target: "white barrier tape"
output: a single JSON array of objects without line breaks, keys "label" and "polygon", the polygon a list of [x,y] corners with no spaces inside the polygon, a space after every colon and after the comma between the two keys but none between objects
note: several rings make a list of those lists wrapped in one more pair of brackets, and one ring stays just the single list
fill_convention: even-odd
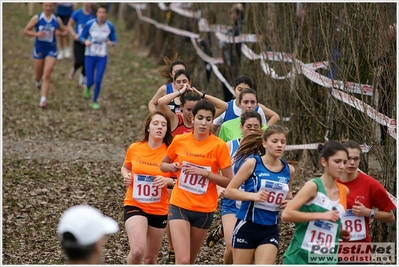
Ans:
[{"label": "white barrier tape", "polygon": [[[334,81],[327,77],[315,72],[315,70],[321,68],[328,69],[328,61],[318,62],[305,64],[299,60],[295,60],[295,63],[297,63],[296,74],[304,74],[307,78],[316,83],[324,87],[331,88],[339,88],[339,89],[354,93],[368,95],[372,96],[372,86],[364,84],[354,83],[355,82]],[[254,52],[247,46],[244,44],[242,44],[241,51],[247,58],[251,60],[262,59],[266,59],[272,61],[276,61],[293,62],[291,54],[278,52],[262,52],[258,55]],[[281,76],[275,75],[276,79],[283,79],[283,77],[290,78],[292,77],[293,73],[290,73],[285,76]],[[262,66],[263,71],[269,68],[266,66]],[[260,64],[266,64],[263,60]],[[268,75],[270,75],[268,71],[264,71]]]},{"label": "white barrier tape", "polygon": [[[162,3],[158,3],[158,7],[163,11],[168,11],[169,9],[163,2]],[[134,5],[133,3],[132,5]]]},{"label": "white barrier tape", "polygon": [[314,71],[314,70],[321,69],[328,69],[328,61],[321,61],[323,62],[319,62],[309,63],[305,64],[306,67]]},{"label": "white barrier tape", "polygon": [[173,8],[178,8],[187,9],[192,7],[193,3],[191,2],[174,2],[169,5],[175,7]]},{"label": "white barrier tape", "polygon": [[146,10],[147,8],[147,3],[136,3],[136,6],[141,10]]},{"label": "white barrier tape", "polygon": [[214,58],[212,58],[205,54],[198,46],[195,39],[191,37],[191,41],[196,51],[197,55],[201,57],[201,59],[202,59],[210,64],[214,73],[217,77],[228,89],[232,94],[233,95],[235,95],[233,87],[231,86],[220,72],[214,62]]},{"label": "white barrier tape", "polygon": [[[332,93],[334,97],[352,106],[363,112],[365,107],[368,116],[383,125],[389,128],[389,133],[395,140],[397,137],[396,130],[391,130],[396,128],[396,120],[388,118],[387,116],[378,112],[370,106],[355,98],[333,88]],[[327,77],[315,72],[314,69],[318,63],[312,63],[306,64],[296,59],[295,61],[301,71],[307,78],[320,85],[329,88],[333,87],[332,80]],[[129,4],[135,8],[140,19],[148,22],[154,25],[158,28],[183,36],[190,37],[194,45],[197,46],[195,40],[192,38],[199,38],[199,35],[163,24],[158,23],[158,22],[147,17],[142,16],[139,4]],[[245,52],[244,54],[254,59],[259,58],[277,61],[292,62],[292,58],[291,54],[278,52],[262,52],[261,55],[257,55],[244,44],[242,44],[242,48]],[[230,85],[219,71],[215,64],[223,62],[221,58],[213,60],[211,57],[206,57],[202,55],[203,60],[209,62],[215,74],[221,82],[225,84],[229,90],[234,96],[234,92],[231,85]],[[349,82],[335,81],[333,86],[342,89],[349,88],[360,89],[370,91],[371,86],[367,85]],[[276,79],[283,79],[283,77],[278,76],[266,63],[261,61],[261,65],[263,70],[266,74],[271,75]],[[284,78],[288,78],[295,74],[291,72]],[[309,64],[316,64],[315,66],[309,67]]]},{"label": "white barrier tape", "polygon": [[[356,98],[341,91],[334,89],[332,91],[332,95],[339,100],[343,101],[343,102],[348,104],[353,107],[366,114],[375,121],[384,126],[386,126],[391,129],[396,129],[396,120],[392,119],[381,113],[380,113],[369,105]],[[394,138],[396,139],[396,133]]]},{"label": "white barrier tape", "polygon": [[256,43],[262,40],[262,37],[258,35],[254,34],[241,34],[237,36],[229,36],[229,35],[218,32],[215,32],[215,35],[219,41],[222,41],[226,43],[242,43],[247,42]]},{"label": "white barrier tape", "polygon": [[[303,74],[314,82],[322,86],[329,88],[338,88],[338,89],[354,93],[368,95],[372,96],[372,86],[368,85],[351,82],[335,81],[314,71],[319,68],[327,69],[328,62],[320,62],[304,64],[298,60],[295,61],[301,65],[297,70],[296,74]],[[242,34],[238,36],[232,37],[222,33],[228,31],[231,27],[224,25],[210,25],[214,28],[216,39],[229,43],[258,42],[261,40],[261,36],[254,34]],[[267,60],[276,61],[292,62],[292,55],[287,53],[271,52],[261,53],[261,57],[257,55],[244,44],[242,44],[242,51],[249,59],[254,60],[260,57]],[[183,6],[192,6],[179,3],[172,3],[169,8],[163,3],[159,3],[158,6],[163,10],[171,10],[183,16],[194,18],[201,18],[201,11],[194,12],[180,8]],[[288,79],[293,77],[294,73],[289,73],[285,76],[278,76],[273,69],[268,66],[266,62],[261,61],[261,66],[263,71],[274,79]],[[158,27],[177,34],[188,37],[197,36],[193,33],[157,23]],[[200,19],[198,23],[200,31],[210,31],[210,26],[205,19]]]},{"label": "white barrier tape", "polygon": [[192,11],[183,9],[176,7],[174,6],[176,5],[172,5],[168,8],[171,10],[179,14],[179,15],[186,16],[186,17],[198,19],[201,18],[201,10],[195,11],[196,12]]},{"label": "white barrier tape", "polygon": [[396,129],[388,128],[387,130],[388,132],[391,136],[392,137],[396,140],[397,134]]},{"label": "white barrier tape", "polygon": [[228,33],[232,28],[231,26],[214,24],[210,25],[208,24],[206,19],[202,18],[198,21],[199,32],[215,32]]},{"label": "white barrier tape", "polygon": [[164,30],[178,35],[193,38],[197,38],[201,37],[197,34],[187,31],[172,27],[166,24],[163,24],[159,23],[156,21],[147,17],[143,16],[140,9],[138,8],[136,4],[132,4],[130,3],[131,6],[135,8],[139,18],[144,21],[148,22],[154,25],[156,28]]},{"label": "white barrier tape", "polygon": [[[388,196],[392,202],[395,206],[396,208],[397,206],[397,198],[394,196],[389,192],[385,189],[386,192]],[[359,169],[357,170],[362,173],[367,175],[366,173]]]},{"label": "white barrier tape", "polygon": [[[179,3],[171,3],[168,8],[164,3],[158,3],[158,7],[163,11],[170,11],[168,10],[174,11],[174,12],[179,14],[179,15],[191,18],[195,18],[197,19],[201,18],[201,10],[194,12],[190,10],[182,9],[181,7],[183,6]],[[185,5],[190,7],[193,5]]]},{"label": "white barrier tape", "polygon": [[[285,149],[285,151],[298,150],[305,150],[303,149],[314,150],[319,148],[320,143],[313,143],[311,144],[291,145],[287,145]],[[366,145],[360,145],[361,149],[362,149],[362,153],[367,153],[370,151],[371,147],[372,146]]]}]

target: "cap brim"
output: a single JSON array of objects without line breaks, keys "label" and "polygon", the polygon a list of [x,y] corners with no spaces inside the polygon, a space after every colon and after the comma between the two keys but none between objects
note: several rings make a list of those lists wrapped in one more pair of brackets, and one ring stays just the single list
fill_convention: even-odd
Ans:
[{"label": "cap brim", "polygon": [[104,228],[105,234],[112,234],[116,233],[119,229],[118,223],[112,218],[110,217],[104,216],[103,221]]}]

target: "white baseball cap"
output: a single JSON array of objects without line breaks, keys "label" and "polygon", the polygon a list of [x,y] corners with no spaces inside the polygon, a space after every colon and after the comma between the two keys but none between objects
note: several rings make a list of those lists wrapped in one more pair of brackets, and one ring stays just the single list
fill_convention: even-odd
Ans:
[{"label": "white baseball cap", "polygon": [[57,231],[59,235],[61,240],[64,233],[69,232],[75,236],[77,243],[84,246],[93,244],[100,240],[104,235],[116,233],[119,229],[118,223],[110,217],[105,216],[97,209],[93,207],[85,205],[81,205],[72,207],[65,211],[61,217],[58,227]]}]

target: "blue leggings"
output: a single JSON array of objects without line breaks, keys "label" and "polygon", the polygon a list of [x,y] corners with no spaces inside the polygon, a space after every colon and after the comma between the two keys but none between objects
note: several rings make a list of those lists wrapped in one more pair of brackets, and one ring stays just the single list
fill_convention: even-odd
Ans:
[{"label": "blue leggings", "polygon": [[[97,102],[101,89],[102,78],[103,78],[107,63],[107,56],[103,57],[91,56],[85,56],[85,68],[87,80],[86,84],[89,89],[95,82],[95,86],[93,98],[93,102]],[[96,68],[96,78],[94,83],[94,74]]]}]

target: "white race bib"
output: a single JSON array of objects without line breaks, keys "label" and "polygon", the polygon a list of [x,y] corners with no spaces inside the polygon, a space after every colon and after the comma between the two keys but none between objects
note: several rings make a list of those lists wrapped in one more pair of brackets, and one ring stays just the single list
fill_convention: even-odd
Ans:
[{"label": "white race bib", "polygon": [[[240,209],[239,208],[241,207],[242,201],[240,200],[236,200],[236,208]],[[244,191],[245,191],[244,187],[242,185],[239,189],[239,190]]]},{"label": "white race bib", "polygon": [[182,170],[180,173],[179,179],[179,183],[178,187],[182,189],[191,193],[198,194],[205,194],[207,191],[209,183],[208,179],[201,175],[193,174],[184,174],[183,170],[184,170],[185,167],[189,165],[205,169],[209,171],[211,171],[211,167],[207,166],[201,166],[197,165],[184,161],[183,162],[182,166]]},{"label": "white race bib", "polygon": [[[320,220],[310,221],[307,228],[301,247],[303,249],[310,251],[312,250],[312,246],[315,245],[319,246],[323,248],[327,248],[329,249],[335,247],[335,240],[338,228],[338,224],[332,222]],[[313,252],[315,253],[322,254],[319,249]]]},{"label": "white race bib", "polygon": [[151,203],[160,202],[161,198],[162,189],[157,186],[154,185],[154,177],[150,175],[140,174],[134,174],[133,191],[133,197],[136,201],[144,203]]},{"label": "white race bib", "polygon": [[44,32],[44,36],[42,37],[38,37],[38,40],[41,41],[48,42],[52,42],[53,40],[55,28],[53,27],[44,27],[40,26],[39,29],[40,32]]},{"label": "white race bib", "polygon": [[97,42],[93,42],[90,47],[91,55],[94,56],[101,56],[101,57],[106,55],[106,42],[100,42],[102,43]]},{"label": "white race bib", "polygon": [[274,211],[279,211],[280,209],[281,203],[286,199],[289,189],[288,184],[281,183],[273,181],[267,180],[261,180],[261,185],[259,190],[265,190],[269,192],[269,196],[267,200],[263,202],[255,202],[254,207],[265,210]]},{"label": "white race bib", "polygon": [[351,233],[351,237],[350,241],[362,240],[362,239],[366,238],[366,232],[365,219],[362,215],[361,217],[354,215],[351,209],[347,209],[349,210],[346,210],[345,214],[342,220],[342,228],[350,232]]}]

